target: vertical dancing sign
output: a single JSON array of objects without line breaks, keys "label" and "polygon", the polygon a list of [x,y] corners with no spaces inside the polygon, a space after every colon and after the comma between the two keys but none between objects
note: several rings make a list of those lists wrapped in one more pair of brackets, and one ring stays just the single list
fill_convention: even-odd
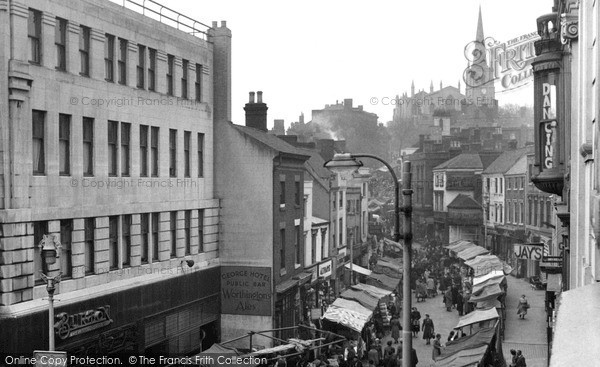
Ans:
[{"label": "vertical dancing sign", "polygon": [[542,153],[542,161],[543,169],[552,169],[554,166],[554,159],[556,151],[556,125],[557,127],[556,118],[556,86],[549,83],[542,83],[542,94],[543,98],[542,107],[542,125],[540,131],[542,135],[541,144],[543,150]]}]

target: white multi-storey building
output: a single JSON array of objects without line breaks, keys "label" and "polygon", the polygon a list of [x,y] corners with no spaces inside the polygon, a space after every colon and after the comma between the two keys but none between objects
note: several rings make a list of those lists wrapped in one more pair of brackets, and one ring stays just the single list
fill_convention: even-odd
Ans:
[{"label": "white multi-storey building", "polygon": [[[0,343],[4,352],[28,354],[48,347],[48,308],[46,286],[40,274],[63,275],[56,291],[55,348],[79,355],[119,353],[191,353],[217,340],[219,325],[219,269],[218,248],[219,202],[213,192],[213,123],[218,116],[230,116],[229,85],[230,32],[225,25],[209,27],[175,12],[170,17],[179,21],[171,26],[109,1],[14,0],[0,2],[0,101]],[[45,234],[62,244],[59,261],[51,265],[42,258],[39,244]],[[96,315],[84,322],[85,315]]]}]

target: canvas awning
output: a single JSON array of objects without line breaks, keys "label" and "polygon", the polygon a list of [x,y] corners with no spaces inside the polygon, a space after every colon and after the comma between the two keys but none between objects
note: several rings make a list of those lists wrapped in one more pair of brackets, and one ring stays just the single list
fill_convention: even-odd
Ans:
[{"label": "canvas awning", "polygon": [[460,317],[458,324],[453,328],[457,329],[483,321],[491,320],[499,317],[497,310],[495,308],[491,308],[487,310],[476,310],[467,314],[467,315]]},{"label": "canvas awning", "polygon": [[346,290],[340,294],[341,298],[354,301],[371,310],[375,310],[378,305],[380,298],[373,296],[365,291],[353,289],[352,288]]},{"label": "canvas awning", "polygon": [[400,279],[391,277],[383,274],[373,273],[367,277],[367,284],[373,285],[381,288],[388,289],[392,291],[396,289],[399,283]]},{"label": "canvas awning", "polygon": [[404,249],[403,248],[403,246],[399,243],[386,238],[383,238],[384,242],[386,245],[394,247],[400,250]]},{"label": "canvas awning", "polygon": [[475,257],[480,255],[489,253],[489,250],[486,249],[480,246],[475,245],[469,248],[467,248],[457,253],[457,257],[458,257],[466,261],[475,258]]},{"label": "canvas awning", "polygon": [[500,309],[504,308],[500,301],[496,299],[490,299],[492,300],[487,300],[479,302],[477,302],[476,307],[478,309],[486,309],[493,308]]},{"label": "canvas awning", "polygon": [[447,345],[442,350],[440,356],[436,357],[435,367],[452,367],[475,366],[481,361],[495,334],[496,326],[481,329],[471,335],[458,339]]},{"label": "canvas awning", "polygon": [[474,303],[492,300],[498,299],[496,298],[505,292],[500,288],[499,284],[494,283],[486,286],[481,289],[477,294],[473,293],[471,297],[469,298],[469,302]]},{"label": "canvas awning", "polygon": [[485,288],[489,286],[496,285],[500,286],[504,283],[506,278],[503,276],[499,277],[497,277],[491,278],[477,284],[472,287],[472,293],[473,295],[477,295],[481,293]]},{"label": "canvas awning", "polygon": [[447,246],[445,246],[445,248],[456,253],[457,253],[463,250],[477,245],[469,241],[463,240],[459,240],[451,243]]},{"label": "canvas awning", "polygon": [[[356,264],[352,264],[352,271],[365,275],[369,275],[373,272],[372,271]],[[351,268],[351,267],[349,263],[348,263],[344,266],[349,269]]]},{"label": "canvas awning", "polygon": [[574,366],[596,366],[600,360],[600,348],[594,347],[600,345],[600,308],[600,283],[594,283],[589,285],[580,287],[561,293],[558,308],[554,334],[552,344],[552,355],[550,361],[550,367]]},{"label": "canvas awning", "polygon": [[474,286],[482,283],[492,278],[501,278],[505,276],[504,272],[499,270],[495,271],[493,271],[485,275],[473,278],[473,284]]},{"label": "canvas awning", "polygon": [[376,298],[380,299],[389,295],[393,292],[392,291],[374,286],[368,284],[361,283],[353,285],[352,284],[352,289],[355,289],[364,291]]},{"label": "canvas awning", "polygon": [[497,256],[493,255],[479,255],[472,259],[464,262],[466,263],[464,264],[472,268],[474,272],[474,276],[479,276],[487,274],[495,270],[504,270],[504,265]]},{"label": "canvas awning", "polygon": [[[337,305],[333,305],[341,298],[338,298],[333,304],[329,306],[322,318],[339,324],[352,329],[356,331],[361,332],[364,326],[370,319],[371,315],[366,315],[363,313],[359,312],[343,307],[338,307]],[[353,301],[346,301],[354,303],[364,309],[361,305]]]}]

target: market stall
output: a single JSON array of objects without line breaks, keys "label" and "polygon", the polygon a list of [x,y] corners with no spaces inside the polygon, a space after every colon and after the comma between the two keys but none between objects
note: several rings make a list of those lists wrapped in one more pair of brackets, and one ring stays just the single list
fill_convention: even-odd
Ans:
[{"label": "market stall", "polygon": [[435,367],[451,367],[480,366],[497,365],[493,362],[499,361],[501,365],[505,365],[504,359],[502,355],[501,345],[499,349],[498,346],[496,332],[496,326],[494,325],[489,327],[483,328],[472,334],[458,339],[448,343],[441,353],[435,360]]}]

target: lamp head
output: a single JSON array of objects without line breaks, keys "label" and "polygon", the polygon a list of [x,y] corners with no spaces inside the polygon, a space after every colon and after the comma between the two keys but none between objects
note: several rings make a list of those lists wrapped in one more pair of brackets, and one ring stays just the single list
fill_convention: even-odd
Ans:
[{"label": "lamp head", "polygon": [[59,241],[57,241],[54,235],[44,235],[39,245],[41,249],[41,253],[44,260],[46,264],[52,264],[56,263],[56,259],[60,257],[60,251],[61,245]]},{"label": "lamp head", "polygon": [[351,173],[355,171],[359,168],[363,166],[363,163],[359,160],[355,158],[349,153],[344,153],[340,154],[335,154],[331,161],[327,161],[324,165],[324,167],[327,168],[333,172],[342,174],[347,173]]}]

